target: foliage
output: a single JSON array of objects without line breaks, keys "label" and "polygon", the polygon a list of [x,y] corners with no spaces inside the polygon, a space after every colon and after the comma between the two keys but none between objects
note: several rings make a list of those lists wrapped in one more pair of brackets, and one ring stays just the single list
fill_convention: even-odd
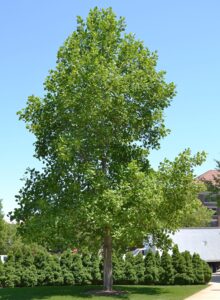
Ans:
[{"label": "foliage", "polygon": [[203,265],[204,278],[204,282],[207,283],[211,280],[212,272],[212,271],[208,264],[204,261],[202,261]]},{"label": "foliage", "polygon": [[163,251],[161,258],[161,268],[160,279],[160,283],[163,284],[167,285],[175,283],[174,282],[174,269],[172,263],[172,259],[168,252],[167,251]]},{"label": "foliage", "polygon": [[186,263],[184,255],[180,253],[177,245],[176,244],[173,248],[172,258],[172,262],[174,270],[174,283],[177,284],[184,284],[187,282],[186,267]]},{"label": "foliage", "polygon": [[[48,285],[52,286],[59,285],[87,285],[93,283],[101,283],[102,277],[100,269],[100,255],[83,250],[82,253],[74,253],[70,250],[67,250],[60,255],[48,253],[44,248],[35,244],[31,245],[20,244],[13,247],[9,253],[8,258],[5,264],[0,264],[0,287],[24,287],[43,286]],[[193,256],[193,264],[192,258],[189,252],[179,253],[175,247],[173,259],[165,250],[161,258],[157,251],[155,255],[152,251],[148,251],[144,259],[142,255],[133,256],[131,252],[127,253],[124,259],[121,254],[114,252],[113,259],[114,272],[113,277],[117,284],[123,284],[127,283],[132,284],[167,284],[190,284],[199,282],[201,284],[207,283],[211,277],[210,267],[196,255]],[[184,257],[185,266],[181,266],[181,256]],[[175,267],[175,274],[173,270]]]},{"label": "foliage", "polygon": [[135,265],[135,259],[132,253],[128,252],[125,257],[125,272],[124,270],[125,276],[125,282],[128,284],[136,284],[138,283],[138,279],[136,270]]},{"label": "foliage", "polygon": [[76,284],[81,284],[83,283],[85,278],[85,274],[82,262],[81,256],[79,254],[75,254],[72,256],[72,260],[71,271],[72,271],[74,275],[74,279]]},{"label": "foliage", "polygon": [[204,183],[206,184],[207,189],[209,193],[210,194],[206,196],[209,198],[209,201],[216,201],[219,209],[220,205],[220,161],[218,160],[216,160],[216,170],[218,171],[216,175],[210,180],[209,181],[207,180],[205,181],[204,179]]},{"label": "foliage", "polygon": [[62,270],[60,266],[58,257],[54,256],[50,256],[49,259],[48,264],[45,269],[45,276],[44,285],[62,285],[63,283],[63,277]]},{"label": "foliage", "polygon": [[160,267],[161,263],[161,259],[159,251],[157,250],[155,253],[155,264],[157,267],[158,269]]},{"label": "foliage", "polygon": [[192,260],[192,257],[189,251],[184,251],[182,254],[184,257],[186,265],[186,273],[185,284],[193,284],[194,282],[194,272]]},{"label": "foliage", "polygon": [[21,277],[20,286],[23,287],[29,287],[36,286],[38,281],[37,271],[35,266],[33,264],[32,266],[25,268],[20,269],[20,273],[19,271]]},{"label": "foliage", "polygon": [[157,257],[151,250],[147,252],[147,253],[144,260],[145,264],[145,284],[154,284],[159,282],[159,273],[160,261],[160,257],[158,251]]},{"label": "foliage", "polygon": [[16,233],[17,233],[17,226],[18,225],[9,223],[4,220],[4,216],[2,206],[2,201],[0,198],[0,254],[2,255],[6,255],[9,251],[13,244],[20,240]]},{"label": "foliage", "polygon": [[143,257],[141,253],[139,253],[139,254],[135,256],[134,261],[136,271],[137,281],[138,284],[144,284],[145,280],[145,263],[143,259]]},{"label": "foliage", "polygon": [[204,270],[203,263],[199,255],[198,254],[194,254],[192,258],[192,260],[194,271],[194,283],[197,284],[201,284],[205,282],[204,274]]},{"label": "foliage", "polygon": [[91,270],[92,278],[92,283],[95,284],[100,284],[102,279],[101,262],[100,256],[96,253],[91,255],[92,271]]},{"label": "foliage", "polygon": [[125,282],[125,261],[120,253],[116,253],[114,251],[112,257],[113,271],[113,279],[116,284]]},{"label": "foliage", "polygon": [[91,284],[92,282],[92,267],[91,254],[88,249],[87,249],[83,251],[82,256],[82,262],[84,273],[83,284]]},{"label": "foliage", "polygon": [[183,215],[182,218],[182,227],[207,227],[210,223],[213,215],[213,211],[204,206],[199,199],[198,199],[196,207],[191,210],[193,211],[190,210]]},{"label": "foliage", "polygon": [[177,245],[174,245],[172,253],[172,262],[174,270],[174,274],[178,273],[183,270],[181,270],[181,265],[180,258],[181,260],[181,255],[180,253]]}]

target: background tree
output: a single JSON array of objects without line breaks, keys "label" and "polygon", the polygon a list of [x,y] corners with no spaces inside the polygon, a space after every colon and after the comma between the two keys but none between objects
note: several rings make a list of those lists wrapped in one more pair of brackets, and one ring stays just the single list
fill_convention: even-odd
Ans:
[{"label": "background tree", "polygon": [[212,180],[208,181],[209,180],[204,181],[209,191],[214,193],[215,194],[219,196],[218,198],[217,196],[217,200],[220,200],[220,196],[217,194],[219,194],[220,188],[220,160],[215,160],[216,162],[216,170],[218,171],[216,175],[214,176],[213,176]]},{"label": "background tree", "polygon": [[209,226],[210,222],[211,222],[212,218],[214,212],[203,205],[199,199],[198,200],[196,204],[195,202],[195,207],[187,212],[182,216],[182,227],[205,227]]},{"label": "background tree", "polygon": [[135,39],[135,35],[124,33],[125,23],[123,18],[117,19],[112,9],[91,9],[86,21],[79,17],[77,18],[77,30],[72,33],[58,52],[56,69],[52,70],[44,83],[45,93],[43,98],[29,96],[26,108],[19,112],[20,119],[25,121],[28,129],[36,136],[35,157],[42,161],[44,166],[40,172],[33,169],[27,170],[25,185],[20,191],[17,197],[19,208],[15,209],[11,217],[21,224],[20,231],[27,237],[49,247],[55,247],[54,241],[60,245],[80,247],[84,245],[98,249],[103,245],[104,265],[104,290],[112,290],[112,247],[124,249],[141,243],[147,234],[158,235],[164,230],[172,231],[180,226],[180,212],[190,209],[190,203],[194,202],[200,189],[199,184],[194,181],[193,168],[204,160],[203,153],[191,158],[189,150],[185,151],[173,162],[166,161],[160,165],[158,172],[154,172],[149,165],[148,155],[151,149],[157,149],[161,138],[165,137],[169,130],[165,129],[163,114],[175,94],[174,84],[165,82],[165,72],[156,70],[157,54],[149,51],[140,40]]}]

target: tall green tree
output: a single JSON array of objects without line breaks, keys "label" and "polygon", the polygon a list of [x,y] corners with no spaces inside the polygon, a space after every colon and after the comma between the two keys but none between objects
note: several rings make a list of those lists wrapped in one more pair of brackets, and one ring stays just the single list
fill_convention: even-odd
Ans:
[{"label": "tall green tree", "polygon": [[45,93],[43,99],[32,95],[28,99],[26,108],[19,112],[20,119],[25,121],[27,128],[36,136],[35,149],[35,157],[42,161],[44,166],[40,172],[33,169],[27,170],[25,184],[17,196],[18,206],[11,217],[20,223],[20,231],[27,237],[51,248],[57,243],[66,247],[71,245],[79,248],[85,245],[99,249],[103,246],[104,264],[104,290],[112,290],[112,247],[124,249],[141,243],[147,234],[157,235],[163,230],[174,230],[180,226],[180,214],[194,202],[200,186],[194,181],[193,168],[205,159],[202,153],[192,158],[188,149],[172,162],[166,161],[160,165],[158,172],[154,172],[150,167],[148,157],[150,150],[159,148],[161,138],[165,137],[169,131],[165,128],[163,115],[175,93],[174,83],[165,83],[165,71],[157,71],[157,54],[148,50],[140,40],[136,39],[134,35],[125,33],[125,22],[123,18],[117,19],[111,8],[100,10],[96,8],[90,11],[86,20],[78,17],[76,30],[67,39],[58,52],[56,69],[50,71],[44,85]]}]

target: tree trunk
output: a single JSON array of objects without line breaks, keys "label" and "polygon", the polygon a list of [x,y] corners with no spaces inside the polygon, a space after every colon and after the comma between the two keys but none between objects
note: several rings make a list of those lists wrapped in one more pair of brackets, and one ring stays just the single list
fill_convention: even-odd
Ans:
[{"label": "tree trunk", "polygon": [[103,248],[104,256],[104,279],[103,283],[104,287],[104,290],[108,291],[112,291],[112,286],[113,282],[112,277],[112,240],[109,229],[106,229],[104,239],[104,244]]}]

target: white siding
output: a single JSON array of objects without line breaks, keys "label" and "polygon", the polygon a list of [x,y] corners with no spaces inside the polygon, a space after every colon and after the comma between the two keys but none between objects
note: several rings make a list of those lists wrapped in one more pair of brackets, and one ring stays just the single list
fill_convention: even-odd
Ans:
[{"label": "white siding", "polygon": [[197,252],[201,257],[202,259],[208,262],[220,262],[220,228],[187,228],[185,229],[181,229],[173,235],[171,236],[173,243],[178,245],[180,252],[187,250],[192,254]]}]

